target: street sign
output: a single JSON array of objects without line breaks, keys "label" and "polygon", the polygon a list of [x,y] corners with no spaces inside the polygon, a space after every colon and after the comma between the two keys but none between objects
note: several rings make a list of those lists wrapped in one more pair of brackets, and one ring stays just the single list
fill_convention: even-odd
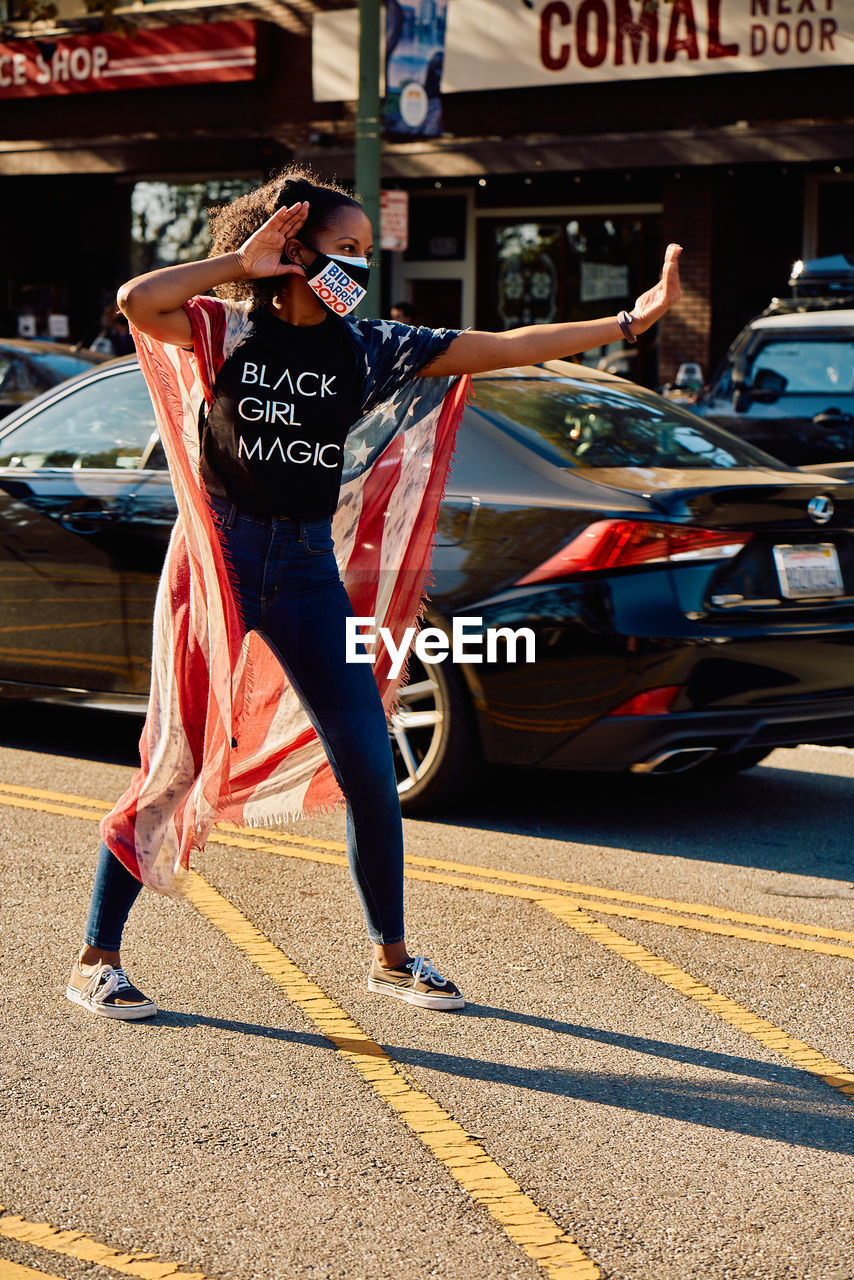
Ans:
[{"label": "street sign", "polygon": [[400,190],[382,190],[380,197],[381,225],[381,249],[401,251],[408,247],[408,209],[409,201],[408,192]]}]

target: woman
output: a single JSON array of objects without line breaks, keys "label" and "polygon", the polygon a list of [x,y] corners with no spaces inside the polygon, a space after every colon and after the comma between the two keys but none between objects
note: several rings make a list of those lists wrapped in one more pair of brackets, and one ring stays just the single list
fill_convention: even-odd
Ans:
[{"label": "woman", "polygon": [[460,1009],[464,997],[425,957],[410,957],[404,938],[402,825],[385,717],[396,690],[382,655],[347,655],[345,632],[352,613],[388,620],[395,635],[401,635],[419,608],[439,504],[467,385],[463,375],[563,357],[644,332],[679,298],[678,245],[668,246],[661,282],[638,299],[633,312],[580,323],[540,325],[499,333],[420,329],[348,316],[363,295],[373,247],[372,228],[360,205],[343,190],[294,169],[214,214],[212,254],[207,260],[160,269],[132,280],[119,291],[119,304],[134,330],[169,461],[180,512],[158,593],[151,702],[141,745],[142,768],[105,823],[84,945],[73,966],[66,995],[92,1013],[131,1020],[153,1015],[157,1006],[127,979],[119,958],[123,925],[143,884],[172,893],[216,820],[269,824],[346,801],[348,858],[374,949],[368,988],[428,1009]]}]

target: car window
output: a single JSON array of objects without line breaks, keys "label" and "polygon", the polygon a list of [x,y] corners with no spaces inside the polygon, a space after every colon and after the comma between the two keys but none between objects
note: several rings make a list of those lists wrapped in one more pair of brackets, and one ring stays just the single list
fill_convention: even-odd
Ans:
[{"label": "car window", "polygon": [[28,468],[107,468],[130,469],[139,467],[156,427],[151,401],[141,373],[135,369],[105,377],[89,383],[44,406],[17,428],[0,438],[0,466]]},{"label": "car window", "polygon": [[638,389],[626,390],[606,384],[583,386],[566,380],[516,379],[478,380],[475,385],[475,407],[556,465],[582,468],[657,467],[678,469],[768,467],[768,456],[675,405]]},{"label": "car window", "polygon": [[786,379],[786,393],[849,393],[854,391],[854,336],[829,336],[810,338],[802,336],[768,341],[759,350],[753,360],[748,379],[749,383],[753,383],[761,371],[772,371]]},{"label": "car window", "polygon": [[52,379],[44,378],[26,359],[18,358],[12,360],[8,366],[3,383],[3,392],[34,395],[51,385]]},{"label": "car window", "polygon": [[50,352],[37,354],[32,357],[33,364],[39,375],[45,379],[45,385],[54,384],[72,377],[89,369],[96,361],[85,354],[78,356]]}]

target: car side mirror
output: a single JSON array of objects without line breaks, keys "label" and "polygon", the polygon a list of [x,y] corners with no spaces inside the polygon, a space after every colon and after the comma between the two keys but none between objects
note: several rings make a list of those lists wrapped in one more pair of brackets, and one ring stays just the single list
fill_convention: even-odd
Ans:
[{"label": "car side mirror", "polygon": [[752,398],[762,403],[774,403],[784,392],[788,384],[786,377],[770,369],[759,369],[749,389]]}]

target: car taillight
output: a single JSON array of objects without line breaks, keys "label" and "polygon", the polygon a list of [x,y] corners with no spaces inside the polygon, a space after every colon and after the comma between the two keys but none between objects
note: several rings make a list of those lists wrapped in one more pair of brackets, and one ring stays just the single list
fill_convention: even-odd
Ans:
[{"label": "car taillight", "polygon": [[611,716],[633,716],[665,714],[669,712],[676,697],[682,687],[677,685],[657,687],[640,693],[607,713]]},{"label": "car taillight", "polygon": [[538,583],[586,571],[615,569],[648,564],[713,559],[726,559],[735,556],[752,537],[752,533],[716,530],[642,521],[613,519],[600,521],[589,526],[561,550],[518,580],[518,585]]}]

